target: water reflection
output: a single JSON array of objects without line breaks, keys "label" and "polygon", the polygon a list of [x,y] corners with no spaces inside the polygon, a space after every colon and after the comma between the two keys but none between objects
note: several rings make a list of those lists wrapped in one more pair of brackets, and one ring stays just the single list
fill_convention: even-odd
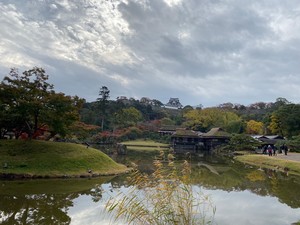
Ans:
[{"label": "water reflection", "polygon": [[47,194],[49,195],[41,194],[37,195],[31,194],[33,195],[13,196],[5,196],[1,197],[0,204],[2,206],[6,206],[3,208],[1,207],[1,224],[70,224],[71,220],[67,213],[69,207],[73,206],[72,200],[78,196],[72,194],[68,195],[64,195],[59,197],[54,194]]},{"label": "water reflection", "polygon": [[[213,157],[199,158],[191,160],[192,164],[192,180],[194,187],[210,195],[217,209],[216,218],[217,224],[237,224],[253,224],[257,225],[270,224],[287,225],[300,220],[300,197],[298,193],[300,189],[300,177],[291,176],[271,170],[264,170],[247,166],[234,162],[229,159],[220,159]],[[110,224],[111,220],[104,212],[104,205],[109,197],[115,195],[117,190],[127,191],[126,176],[90,179],[46,180],[12,181],[0,181],[0,224],[90,224]],[[149,173],[152,169],[151,159],[131,158],[136,163],[140,163],[142,168]],[[123,161],[128,159],[122,158]]]},{"label": "water reflection", "polygon": [[211,195],[212,201],[216,204],[217,208],[215,219],[216,223],[220,225],[230,225],[234,224],[253,225],[289,225],[300,220],[300,209],[292,209],[285,204],[280,204],[276,197],[266,196],[258,196],[251,192],[247,190],[243,191],[233,191],[229,192],[221,190],[204,190],[204,193]]},{"label": "water reflection", "polygon": [[218,173],[218,175],[209,171],[204,167],[199,167],[195,164],[192,175],[194,184],[200,186],[210,189],[218,189],[230,192],[231,191],[243,191],[247,190],[261,196],[273,196],[278,198],[280,202],[284,203],[293,208],[300,208],[300,198],[299,194],[300,186],[300,176],[287,176],[287,174],[268,169],[260,169],[242,165],[244,164],[230,162],[227,164],[211,164]]},{"label": "water reflection", "polygon": [[79,198],[80,196],[85,195],[90,196],[91,201],[98,202],[102,197],[102,193],[103,191],[101,186],[104,182],[108,182],[108,178],[100,178],[102,179],[80,180],[40,180],[18,181],[0,181],[0,220],[1,224],[71,224],[71,219],[68,213],[69,209],[74,206],[74,200]]}]

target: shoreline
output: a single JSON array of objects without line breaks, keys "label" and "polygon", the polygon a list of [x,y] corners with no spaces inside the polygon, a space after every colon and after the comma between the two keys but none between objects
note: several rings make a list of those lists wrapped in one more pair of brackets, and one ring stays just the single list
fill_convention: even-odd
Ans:
[{"label": "shoreline", "polygon": [[107,172],[103,173],[94,173],[78,174],[74,174],[54,175],[48,175],[50,174],[41,175],[33,174],[23,173],[17,174],[19,173],[0,173],[0,180],[15,180],[34,179],[63,179],[82,178],[91,178],[100,177],[113,176],[117,176],[127,174],[131,172],[133,168],[129,168],[124,171],[117,173],[119,172],[111,173]]},{"label": "shoreline", "polygon": [[262,168],[272,169],[277,171],[280,172],[292,174],[299,176],[300,176],[300,154],[298,153],[288,153],[288,155],[282,155],[272,156],[256,154],[250,155],[243,155],[235,156],[234,159],[242,163]]}]

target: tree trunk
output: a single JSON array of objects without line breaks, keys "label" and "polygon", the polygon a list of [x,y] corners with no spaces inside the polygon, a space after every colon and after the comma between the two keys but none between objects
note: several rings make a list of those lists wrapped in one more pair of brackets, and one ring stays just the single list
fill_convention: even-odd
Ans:
[{"label": "tree trunk", "polygon": [[101,128],[103,132],[104,130],[104,118],[102,118],[101,123]]}]

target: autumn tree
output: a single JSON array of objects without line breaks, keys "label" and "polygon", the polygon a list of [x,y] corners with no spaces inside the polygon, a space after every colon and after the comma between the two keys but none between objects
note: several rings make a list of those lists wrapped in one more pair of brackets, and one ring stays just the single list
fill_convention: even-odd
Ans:
[{"label": "autumn tree", "polygon": [[31,136],[37,131],[40,119],[44,113],[45,107],[44,107],[48,97],[53,89],[53,85],[51,85],[47,82],[48,76],[42,68],[35,67],[32,69],[24,72],[20,75],[17,69],[13,68],[7,77],[6,75],[1,83],[0,95],[2,104],[3,104],[6,110],[7,115],[6,119],[10,119],[10,125],[14,128],[17,138],[21,132],[27,132]]},{"label": "autumn tree", "polygon": [[34,137],[38,130],[42,127],[47,127],[52,134],[61,134],[62,136],[66,134],[67,127],[78,118],[78,110],[81,105],[81,100],[77,97],[66,96],[61,93],[56,93],[53,89],[53,85],[48,83],[48,76],[43,68],[35,67],[20,74],[17,69],[11,69],[11,70],[7,77],[6,75],[0,85],[0,108],[2,109],[0,122],[2,138],[7,131],[14,131],[17,139],[22,132],[26,132],[30,138]]},{"label": "autumn tree", "polygon": [[247,122],[246,133],[251,134],[263,134],[263,128],[264,124],[261,122],[260,122],[253,120],[251,120]]},{"label": "autumn tree", "polygon": [[[228,111],[218,108],[206,108],[204,109],[197,109],[191,110],[184,114],[184,116],[186,120],[186,125],[191,128],[197,130],[206,131],[212,128],[213,127],[221,127],[225,129],[225,131],[227,127],[230,127],[233,122],[237,122],[241,123],[241,120],[239,116],[233,112]],[[235,132],[238,133],[238,131]]]}]

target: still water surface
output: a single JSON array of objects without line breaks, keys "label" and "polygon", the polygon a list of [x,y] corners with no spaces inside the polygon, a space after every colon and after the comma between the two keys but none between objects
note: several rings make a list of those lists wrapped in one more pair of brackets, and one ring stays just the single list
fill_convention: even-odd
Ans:
[{"label": "still water surface", "polygon": [[[214,223],[220,225],[232,225],[236,224],[251,225],[288,225],[300,221],[300,177],[245,166],[227,159],[219,159],[215,157],[193,159],[192,181],[194,188],[210,196],[216,208]],[[86,224],[90,225],[123,224],[114,222],[105,212],[104,207],[105,203],[110,196],[114,196],[119,191],[126,192],[127,188],[125,177],[103,177],[105,178],[85,179],[50,180],[38,180],[0,181],[0,224],[69,224],[78,225]],[[151,161],[147,158],[133,159],[140,164],[141,169],[148,172],[152,170]],[[129,160],[124,158],[120,160]]]}]

